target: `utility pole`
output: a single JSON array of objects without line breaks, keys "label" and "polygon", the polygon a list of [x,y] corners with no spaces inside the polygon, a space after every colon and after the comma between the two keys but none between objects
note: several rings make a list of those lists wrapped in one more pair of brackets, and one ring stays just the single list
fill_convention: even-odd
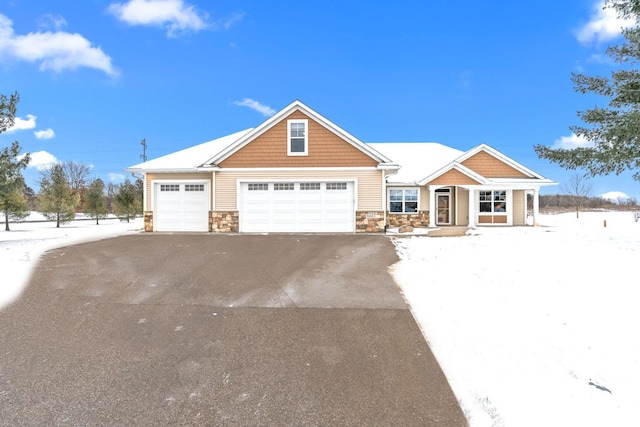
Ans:
[{"label": "utility pole", "polygon": [[146,152],[147,145],[146,143],[146,139],[144,139],[141,142],[142,147],[143,145],[143,152],[140,156],[144,163],[147,159]]}]

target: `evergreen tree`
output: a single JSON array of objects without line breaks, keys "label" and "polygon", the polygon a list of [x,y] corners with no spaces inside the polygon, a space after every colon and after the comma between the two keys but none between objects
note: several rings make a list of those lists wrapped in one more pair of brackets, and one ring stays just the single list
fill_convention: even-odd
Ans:
[{"label": "evergreen tree", "polygon": [[539,157],[558,163],[561,167],[572,170],[584,168],[590,176],[605,175],[611,173],[619,174],[627,170],[634,171],[633,178],[640,181],[640,71],[632,68],[640,59],[640,0],[606,0],[604,7],[613,9],[623,18],[635,21],[635,25],[621,30],[626,42],[620,45],[607,48],[606,52],[616,63],[627,65],[621,69],[612,72],[610,77],[590,76],[579,74],[571,74],[577,92],[584,94],[591,93],[603,96],[609,99],[607,108],[598,107],[578,112],[578,117],[587,125],[569,127],[577,136],[585,138],[593,146],[570,149],[563,149],[537,145],[534,148]]},{"label": "evergreen tree", "polygon": [[29,216],[31,212],[29,208],[27,199],[21,189],[15,189],[14,191],[6,196],[1,198],[0,203],[0,209],[4,215],[5,219],[5,231],[10,231],[9,220],[20,221]]},{"label": "evergreen tree", "polygon": [[15,117],[17,110],[17,105],[19,101],[19,95],[16,91],[14,94],[9,97],[4,95],[0,94],[0,133],[2,133],[14,125],[15,121]]},{"label": "evergreen tree", "polygon": [[43,172],[40,181],[40,191],[38,211],[50,221],[56,221],[56,227],[60,227],[60,225],[72,221],[75,217],[75,209],[79,202],[79,195],[73,193],[72,189],[66,178],[63,166],[60,164],[55,164],[49,169]]},{"label": "evergreen tree", "polygon": [[[26,168],[30,161],[30,157],[29,153],[21,155],[19,142],[15,141],[10,147],[6,147],[0,150],[0,210],[4,215],[6,232],[10,230],[9,223],[9,219],[24,219],[28,214],[28,209],[24,197],[20,197],[25,186],[23,177],[21,171]],[[15,122],[15,117],[19,100],[19,96],[17,92],[11,96],[0,95],[0,133],[4,132],[12,126]]]},{"label": "evergreen tree", "polygon": [[96,219],[96,224],[99,224],[99,219],[104,219],[108,214],[105,195],[105,186],[103,181],[99,178],[97,178],[90,183],[85,193],[85,213],[89,214],[91,217]]},{"label": "evergreen tree", "polygon": [[134,218],[142,212],[142,205],[139,199],[136,187],[128,178],[120,186],[118,192],[115,197],[114,204],[114,213],[122,220],[129,222],[131,218]]}]

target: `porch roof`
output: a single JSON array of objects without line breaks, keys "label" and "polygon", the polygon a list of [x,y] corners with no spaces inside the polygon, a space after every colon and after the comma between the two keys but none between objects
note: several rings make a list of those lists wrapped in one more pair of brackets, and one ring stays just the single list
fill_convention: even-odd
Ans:
[{"label": "porch roof", "polygon": [[465,152],[434,142],[375,142],[368,145],[392,160],[401,166],[397,173],[390,176],[387,180],[387,184],[401,184],[418,185],[419,181],[437,171],[454,160],[461,156]]}]

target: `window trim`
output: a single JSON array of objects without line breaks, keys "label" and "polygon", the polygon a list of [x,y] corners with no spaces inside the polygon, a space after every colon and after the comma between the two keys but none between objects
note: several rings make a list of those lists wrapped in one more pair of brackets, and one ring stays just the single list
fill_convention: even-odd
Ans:
[{"label": "window trim", "polygon": [[[481,189],[478,192],[477,204],[478,202],[478,213],[481,215],[502,215],[506,216],[508,213],[508,208],[510,201],[510,194],[508,190],[504,189],[494,189],[496,190]],[[490,204],[492,210],[488,211],[482,211],[482,203]],[[495,207],[499,204],[503,204],[503,211],[497,211]],[[482,200],[483,195],[485,197],[489,196],[487,200]],[[491,193],[489,195],[485,193]]]},{"label": "window trim", "polygon": [[[308,156],[308,146],[309,148],[308,139],[308,134],[309,130],[308,125],[308,119],[288,119],[287,122],[287,152],[288,156]],[[304,151],[292,151],[292,139],[294,138],[292,135],[292,124],[304,124]]]},{"label": "window trim", "polygon": [[[387,191],[387,210],[389,214],[396,215],[416,215],[419,213],[420,205],[420,187],[389,187]],[[402,212],[395,212],[391,210],[391,202],[399,202],[397,201],[391,199],[391,191],[398,190],[402,191],[402,199],[399,203],[402,203]],[[406,211],[406,202],[416,202],[416,207],[415,211]],[[407,200],[406,195],[406,191],[416,191],[416,200]]]}]

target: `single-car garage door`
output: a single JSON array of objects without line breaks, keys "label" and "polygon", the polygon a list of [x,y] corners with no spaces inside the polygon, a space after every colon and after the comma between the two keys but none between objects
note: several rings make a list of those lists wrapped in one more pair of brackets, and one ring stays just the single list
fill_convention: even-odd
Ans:
[{"label": "single-car garage door", "polygon": [[155,201],[154,218],[154,231],[208,231],[209,193],[209,184],[205,182],[201,183],[194,182],[184,183],[155,183],[154,188]]},{"label": "single-car garage door", "polygon": [[353,232],[355,228],[354,193],[354,182],[325,182],[268,182],[241,183],[241,189],[240,232]]}]

